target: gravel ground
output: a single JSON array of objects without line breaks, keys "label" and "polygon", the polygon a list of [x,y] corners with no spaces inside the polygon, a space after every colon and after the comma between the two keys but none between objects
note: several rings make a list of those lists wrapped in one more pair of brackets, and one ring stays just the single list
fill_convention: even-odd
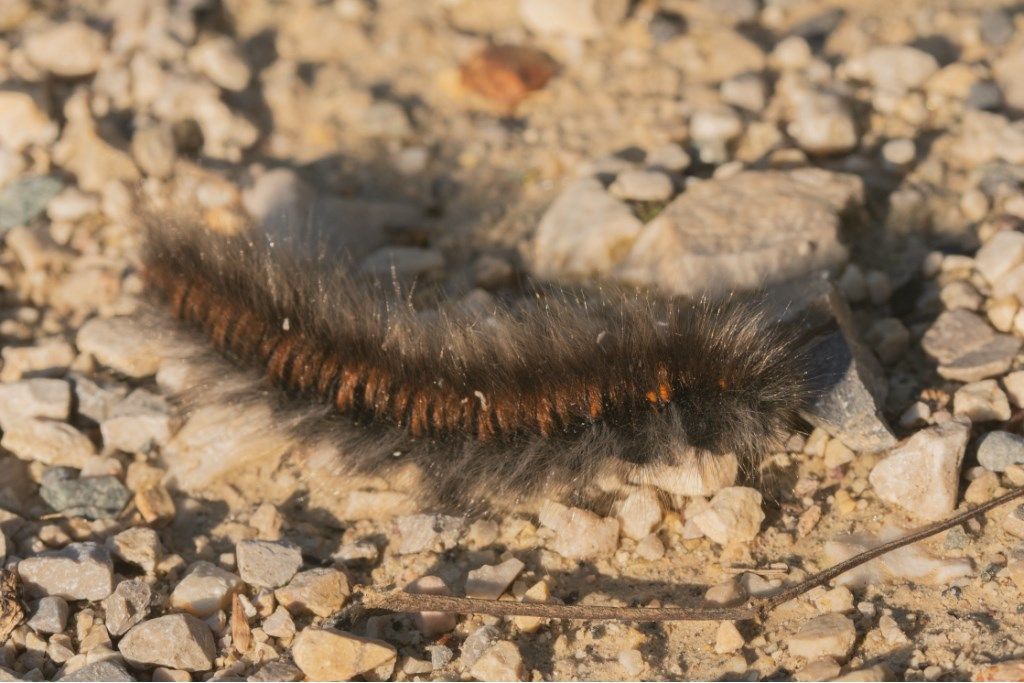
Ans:
[{"label": "gravel ground", "polygon": [[[7,570],[0,578],[0,676],[18,680],[587,679],[1024,680],[1024,507],[1009,506],[879,561],[777,609],[762,623],[591,623],[424,614],[374,618],[356,625],[336,619],[358,584],[505,599],[644,606],[706,601],[724,605],[774,590],[871,544],[1024,484],[1024,123],[1024,15],[1016,5],[985,1],[595,0],[349,0],[260,3],[237,0],[31,2],[0,0],[0,542]],[[227,407],[186,414],[169,397],[190,381],[173,345],[132,318],[144,293],[137,267],[136,198],[161,211],[185,204],[222,232],[253,221],[275,235],[301,222],[321,227],[359,256],[361,268],[419,278],[421,304],[438,295],[482,303],[508,293],[526,272],[562,281],[608,279],[655,286],[684,296],[763,285],[798,311],[825,311],[824,363],[837,382],[753,484],[728,467],[703,478],[667,471],[657,491],[626,486],[616,506],[599,514],[546,501],[514,513],[474,518],[439,516],[387,481],[341,482],[323,453],[296,453],[270,437],[256,446],[236,437],[241,427],[267,418]]]}]

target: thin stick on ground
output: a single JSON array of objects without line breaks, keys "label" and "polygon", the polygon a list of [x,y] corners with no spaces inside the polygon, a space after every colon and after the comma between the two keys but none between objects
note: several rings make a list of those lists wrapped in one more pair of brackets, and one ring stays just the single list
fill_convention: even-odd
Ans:
[{"label": "thin stick on ground", "polygon": [[638,608],[601,605],[563,605],[540,603],[527,603],[408,593],[404,591],[381,591],[371,587],[362,587],[362,610],[378,610],[388,612],[412,612],[431,611],[462,614],[484,614],[496,616],[531,616],[558,619],[634,621],[642,622],[683,621],[747,620],[764,617],[772,609],[834,579],[844,573],[889,552],[917,542],[966,522],[1002,505],[1024,497],[1024,488],[1018,488],[974,508],[920,528],[902,537],[879,545],[815,574],[796,584],[770,596],[752,599],[742,607],[672,607]]}]

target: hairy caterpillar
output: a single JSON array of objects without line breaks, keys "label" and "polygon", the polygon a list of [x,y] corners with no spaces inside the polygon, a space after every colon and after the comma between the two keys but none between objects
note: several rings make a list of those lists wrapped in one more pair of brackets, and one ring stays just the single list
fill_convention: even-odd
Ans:
[{"label": "hairy caterpillar", "polygon": [[735,454],[742,465],[752,463],[776,444],[806,401],[809,389],[795,327],[775,321],[755,305],[739,300],[687,303],[647,292],[614,290],[593,292],[546,289],[515,303],[497,305],[484,316],[453,303],[432,311],[418,311],[390,284],[353,274],[343,260],[277,243],[253,230],[230,236],[215,234],[187,221],[148,220],[142,260],[146,282],[181,325],[201,337],[233,366],[263,378],[251,390],[271,393],[284,426],[297,439],[327,439],[336,445],[353,473],[383,475],[412,463],[431,484],[423,493],[431,504],[460,510],[493,504],[500,493],[518,501],[538,495],[584,501],[606,477],[653,483],[661,466],[713,467],[725,453]]}]

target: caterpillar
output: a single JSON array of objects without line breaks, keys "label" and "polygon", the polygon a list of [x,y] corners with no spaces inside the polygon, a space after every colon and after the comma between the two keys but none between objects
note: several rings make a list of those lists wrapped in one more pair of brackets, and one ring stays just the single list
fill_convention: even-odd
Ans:
[{"label": "caterpillar", "polygon": [[684,301],[649,291],[609,287],[590,289],[538,286],[530,296],[496,304],[483,314],[458,303],[443,303],[433,310],[418,310],[395,283],[359,274],[345,257],[272,239],[255,228],[225,236],[206,229],[197,220],[146,219],[141,271],[157,305],[233,370],[258,379],[244,391],[271,397],[282,426],[296,440],[326,439],[337,447],[347,472],[385,476],[411,465],[422,473],[424,499],[438,508],[460,510],[495,506],[499,497],[517,502],[540,496],[582,503],[608,480],[654,483],[665,465],[712,468],[730,453],[748,468],[778,443],[808,399],[808,383],[796,327],[776,320],[750,299]]}]

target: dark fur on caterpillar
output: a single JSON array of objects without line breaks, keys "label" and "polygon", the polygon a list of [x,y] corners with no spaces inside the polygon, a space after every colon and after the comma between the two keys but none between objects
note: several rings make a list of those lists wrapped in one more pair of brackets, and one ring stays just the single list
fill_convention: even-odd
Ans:
[{"label": "dark fur on caterpillar", "polygon": [[[577,501],[588,497],[603,478],[648,482],[664,464],[712,468],[723,454],[734,453],[745,467],[773,448],[804,406],[809,391],[796,328],[773,321],[753,303],[738,301],[688,303],[634,290],[591,293],[546,289],[517,304],[497,306],[484,317],[454,304],[418,313],[393,286],[353,275],[340,259],[273,242],[251,230],[235,236],[218,235],[186,221],[149,220],[143,256],[145,280],[184,327],[201,336],[236,368],[262,374],[261,388],[274,394],[281,425],[299,440],[329,440],[343,455],[341,466],[355,473],[385,476],[412,463],[430,484],[423,492],[431,504],[458,509],[493,505],[497,493],[519,500],[540,495]],[[231,400],[247,399],[237,391]]]}]

